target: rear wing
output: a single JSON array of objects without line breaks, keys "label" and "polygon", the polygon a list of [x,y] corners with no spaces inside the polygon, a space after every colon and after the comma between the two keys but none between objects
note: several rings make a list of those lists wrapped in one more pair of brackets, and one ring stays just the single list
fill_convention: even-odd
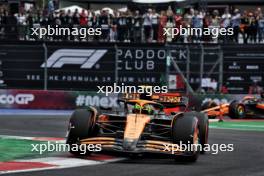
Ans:
[{"label": "rear wing", "polygon": [[[152,95],[147,97],[147,100],[154,101],[161,104],[166,107],[184,106],[187,107],[188,105],[188,98],[181,95],[182,94],[176,93],[161,93],[159,94],[152,94]],[[125,100],[138,99],[142,99],[141,96],[143,94],[137,93],[126,93],[124,94],[123,94],[121,99]]]}]

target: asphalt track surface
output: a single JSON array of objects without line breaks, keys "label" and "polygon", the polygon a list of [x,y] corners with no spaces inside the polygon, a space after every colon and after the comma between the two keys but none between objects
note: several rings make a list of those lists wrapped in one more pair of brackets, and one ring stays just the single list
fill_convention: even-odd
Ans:
[{"label": "asphalt track surface", "polygon": [[[171,159],[151,158],[128,159],[121,161],[112,163],[74,168],[42,171],[38,171],[27,173],[6,174],[6,175],[23,176],[33,175],[34,176],[47,176],[51,175],[62,176],[72,176],[76,175],[81,176],[195,176],[260,176],[264,176],[264,169],[263,165],[264,161],[264,133],[262,132],[218,129],[210,129],[209,140],[209,144],[230,144],[228,143],[234,144],[235,151],[231,152],[221,152],[215,155],[209,153],[200,156],[197,162],[192,164],[180,163],[176,163]],[[13,135],[26,136],[49,137],[64,137],[67,127],[67,123],[69,116],[20,116],[10,115],[6,116],[2,115],[0,118],[0,135]]]}]

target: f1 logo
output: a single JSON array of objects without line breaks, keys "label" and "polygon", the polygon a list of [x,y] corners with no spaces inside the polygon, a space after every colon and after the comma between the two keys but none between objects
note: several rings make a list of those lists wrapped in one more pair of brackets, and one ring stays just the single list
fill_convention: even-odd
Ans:
[{"label": "f1 logo", "polygon": [[[107,51],[107,50],[84,49],[83,49],[60,49],[56,51],[48,58],[47,63],[47,68],[60,68],[64,66],[66,64],[81,65],[80,69],[90,69],[104,56]],[[44,63],[40,66],[43,68],[45,67],[45,63]]]}]

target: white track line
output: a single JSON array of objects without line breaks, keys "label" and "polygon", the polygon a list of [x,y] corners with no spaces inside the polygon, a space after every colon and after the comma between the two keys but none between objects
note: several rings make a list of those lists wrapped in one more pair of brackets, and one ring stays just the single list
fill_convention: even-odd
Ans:
[{"label": "white track line", "polygon": [[[53,137],[32,137],[16,136],[4,135],[0,135],[0,138],[5,139],[11,139],[26,140],[39,141],[44,141],[42,142],[50,141],[46,139],[52,139]],[[51,140],[51,142],[57,142],[55,141],[63,143],[67,142],[64,140],[66,139],[62,139],[56,140],[58,139],[54,137],[55,140]]]},{"label": "white track line", "polygon": [[43,168],[38,168],[21,170],[5,171],[0,171],[0,174],[15,173],[27,172],[31,172],[47,170],[63,169],[70,168],[86,166],[90,166],[94,165],[105,164],[107,163],[121,161],[125,159],[126,158],[118,158],[102,161],[98,161],[85,159],[73,158],[55,157],[45,157],[47,158],[42,158],[26,160],[17,160],[14,162],[35,162],[47,164],[52,165],[56,165],[54,166]]},{"label": "white track line", "polygon": [[[40,158],[24,160],[16,160],[13,162],[32,162],[41,163],[45,164],[54,165],[54,166],[42,168],[37,168],[20,170],[2,171],[0,171],[0,174],[14,173],[27,172],[41,171],[46,170],[61,169],[77,167],[94,165],[103,164],[111,162],[115,162],[123,160],[127,158],[116,158],[98,161],[96,160],[92,160],[76,158],[60,157],[47,157],[43,158]],[[0,138],[7,139],[29,140],[33,140],[39,137],[32,137],[14,136],[4,135],[0,135]],[[65,140],[57,140],[60,142],[64,142],[65,144]],[[44,138],[42,139],[46,139],[48,138]]]}]

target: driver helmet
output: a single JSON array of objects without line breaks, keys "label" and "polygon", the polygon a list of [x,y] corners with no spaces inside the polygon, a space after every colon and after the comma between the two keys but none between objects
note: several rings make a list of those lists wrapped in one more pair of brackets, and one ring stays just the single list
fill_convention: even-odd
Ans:
[{"label": "driver helmet", "polygon": [[152,115],[154,111],[150,105],[147,105],[143,107],[143,111],[146,112],[147,112],[148,115]]},{"label": "driver helmet", "polygon": [[142,108],[139,104],[135,104],[133,108],[133,113],[140,113],[140,111]]}]

